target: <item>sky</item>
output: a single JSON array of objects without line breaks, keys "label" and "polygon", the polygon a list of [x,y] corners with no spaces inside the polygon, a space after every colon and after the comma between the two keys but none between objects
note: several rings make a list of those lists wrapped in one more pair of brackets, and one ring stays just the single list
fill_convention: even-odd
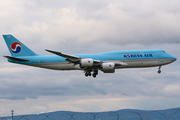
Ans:
[{"label": "sky", "polygon": [[32,67],[8,63],[6,59],[2,55],[10,55],[2,36],[0,40],[0,116],[7,116],[11,115],[11,109],[14,109],[15,115],[30,114],[36,114],[61,110],[81,112],[92,112],[111,111],[123,109],[159,110],[180,107],[180,63],[178,59],[180,58],[180,13],[179,0],[99,0],[25,0],[0,0],[0,31],[1,35],[6,34],[11,34],[22,42],[39,55],[51,55],[51,53],[46,52],[45,49],[48,49],[70,54],[86,54],[106,52],[120,50],[162,49],[178,58],[174,63],[162,67],[162,74],[157,74],[158,67],[150,68],[122,69],[116,70],[115,74],[105,74],[100,72],[96,79],[92,77],[85,78],[83,71],[58,71]]}]

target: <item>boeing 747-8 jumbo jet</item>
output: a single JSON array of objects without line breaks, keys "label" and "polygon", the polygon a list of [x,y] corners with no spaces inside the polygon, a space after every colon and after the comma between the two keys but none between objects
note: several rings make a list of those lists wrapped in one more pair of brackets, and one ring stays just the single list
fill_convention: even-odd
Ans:
[{"label": "boeing 747-8 jumbo jet", "polygon": [[162,50],[138,50],[118,51],[110,52],[95,54],[86,54],[74,55],[70,55],[55,51],[49,50],[45,50],[56,55],[50,56],[42,56],[35,53],[18,40],[14,37],[11,35],[3,35],[5,41],[10,52],[12,56],[3,56],[7,58],[9,62],[19,64],[32,66],[50,69],[59,70],[80,70],[84,71],[86,77],[91,75],[95,78],[98,74],[98,70],[100,70],[104,72],[105,73],[114,73],[115,69],[128,68],[137,68],[150,67],[154,67],[158,66],[159,68],[158,73],[161,73],[161,67],[164,65],[169,64],[175,61],[176,59],[177,58],[169,54]]}]

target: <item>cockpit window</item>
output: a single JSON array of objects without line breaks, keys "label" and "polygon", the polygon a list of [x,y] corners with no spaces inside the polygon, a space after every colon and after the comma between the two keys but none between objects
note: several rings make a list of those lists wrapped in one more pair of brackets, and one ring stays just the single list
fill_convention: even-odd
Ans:
[{"label": "cockpit window", "polygon": [[165,53],[167,52],[163,51],[161,52]]}]

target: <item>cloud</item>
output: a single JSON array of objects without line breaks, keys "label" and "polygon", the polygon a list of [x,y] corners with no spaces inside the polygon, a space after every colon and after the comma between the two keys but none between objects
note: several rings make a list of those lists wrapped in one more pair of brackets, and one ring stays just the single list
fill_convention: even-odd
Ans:
[{"label": "cloud", "polygon": [[[87,112],[92,112],[92,109],[94,112],[107,111],[112,111],[122,109],[126,109],[128,108],[135,109],[139,108],[140,109],[152,110],[157,109],[165,109],[171,107],[176,107],[176,105],[179,105],[179,98],[173,97],[173,100],[172,98],[160,97],[146,97],[137,95],[136,97],[129,97],[121,95],[109,95],[105,96],[99,95],[98,96],[94,95],[95,96],[63,96],[65,97],[59,96],[40,96],[36,99],[16,100],[17,101],[11,100],[7,100],[1,99],[0,102],[2,103],[0,111],[2,116],[8,116],[10,115],[10,111],[13,107],[16,115],[29,114],[35,114],[40,113],[39,110],[42,113],[62,110],[63,111],[69,111],[69,110],[77,112],[82,112],[80,111]],[[175,104],[170,104],[170,103],[174,103]]]},{"label": "cloud", "polygon": [[[11,27],[11,33],[16,33],[19,37],[20,35],[30,39],[31,36],[33,36],[34,41],[43,41],[39,44],[45,45],[49,44],[49,40],[53,40],[54,43],[72,40],[76,43],[86,42],[86,44],[95,42],[100,41],[100,42],[105,41],[111,44],[129,44],[134,43],[147,45],[148,44],[175,43],[179,43],[179,36],[178,32],[180,28],[179,19],[180,19],[178,13],[174,14],[170,14],[167,7],[160,7],[159,3],[154,4],[155,1],[143,1],[133,2],[132,0],[117,2],[119,1],[99,1],[97,4],[96,1],[87,1],[85,2],[81,0],[77,1],[73,0],[71,2],[55,1],[50,2],[46,1],[30,1],[25,3],[21,1],[18,7],[12,7],[8,13],[6,19],[13,19],[14,22],[10,21],[6,21]],[[15,12],[19,14],[15,17]],[[96,19],[98,15],[101,19]],[[102,17],[100,17],[106,15],[109,17]],[[24,34],[25,35],[21,35],[23,30]],[[144,15],[148,17],[144,19]],[[60,5],[59,8],[55,5]],[[32,6],[29,9],[28,6]],[[136,15],[136,13],[139,14],[141,15]],[[8,4],[6,2],[6,7]],[[17,4],[14,3],[13,6]],[[14,21],[14,17],[16,18]]]},{"label": "cloud", "polygon": [[[130,69],[116,70],[116,74],[103,74],[101,71],[99,76],[95,79],[91,77],[86,79],[82,72],[76,71],[64,72],[40,69],[36,68],[24,67],[23,66],[18,68],[17,65],[13,70],[13,65],[8,69],[2,69],[1,82],[1,90],[5,92],[0,93],[1,99],[23,99],[30,98],[35,99],[39,96],[47,96],[51,95],[58,96],[82,96],[87,95],[91,96],[96,95],[110,95],[117,94],[130,96],[143,95],[155,97],[156,96],[172,96],[170,91],[166,88],[168,84],[176,85],[179,81],[179,75],[174,71],[163,70],[164,72],[163,76],[159,76],[156,71],[158,69],[151,69],[143,71],[143,69],[137,70]],[[174,80],[169,83],[170,78]],[[129,73],[127,76],[127,72]],[[11,69],[11,71],[8,70]]]}]

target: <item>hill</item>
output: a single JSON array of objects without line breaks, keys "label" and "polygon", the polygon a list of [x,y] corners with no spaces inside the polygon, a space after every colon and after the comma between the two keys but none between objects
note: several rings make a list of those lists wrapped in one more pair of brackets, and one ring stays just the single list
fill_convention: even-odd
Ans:
[{"label": "hill", "polygon": [[[180,120],[180,108],[172,108],[174,109],[158,110],[152,110],[154,111],[146,110],[127,109],[105,112],[79,112],[63,111],[59,111],[47,113],[40,114],[24,115],[14,116],[14,120]],[[10,116],[8,117],[6,117],[0,118],[0,120],[11,120],[12,117]]]}]

